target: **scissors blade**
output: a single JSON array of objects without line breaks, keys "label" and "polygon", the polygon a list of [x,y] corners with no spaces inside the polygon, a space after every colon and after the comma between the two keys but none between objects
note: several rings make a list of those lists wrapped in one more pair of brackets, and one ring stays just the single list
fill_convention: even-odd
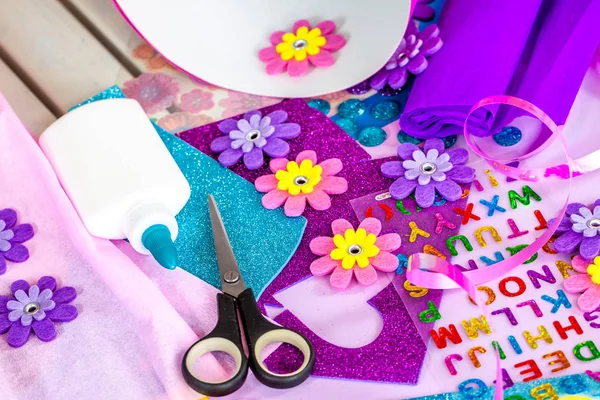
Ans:
[{"label": "scissors blade", "polygon": [[240,271],[232,248],[223,222],[215,200],[213,196],[209,194],[208,198],[210,217],[218,265],[223,292],[235,297],[245,290],[246,286]]}]

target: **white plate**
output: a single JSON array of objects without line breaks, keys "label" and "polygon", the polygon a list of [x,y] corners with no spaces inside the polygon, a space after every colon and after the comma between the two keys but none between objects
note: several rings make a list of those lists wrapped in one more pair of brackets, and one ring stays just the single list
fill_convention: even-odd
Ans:
[{"label": "white plate", "polygon": [[[189,74],[218,86],[251,94],[278,97],[309,97],[326,94],[347,88],[369,77],[384,65],[402,39],[410,14],[410,0],[146,0],[113,0],[135,30],[170,62]],[[307,18],[313,25],[324,20],[334,20],[337,26],[336,32],[344,35],[348,43],[333,55],[337,58],[334,65],[326,68],[315,68],[302,77],[291,77],[286,73],[269,77],[265,70],[266,64],[260,61],[257,54],[260,49],[270,45],[269,36],[277,30],[290,30],[294,21]]]}]

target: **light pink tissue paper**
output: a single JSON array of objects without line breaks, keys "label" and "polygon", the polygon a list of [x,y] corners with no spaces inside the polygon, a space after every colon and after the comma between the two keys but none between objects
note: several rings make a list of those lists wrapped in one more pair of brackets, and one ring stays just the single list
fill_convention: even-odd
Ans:
[{"label": "light pink tissue paper", "polygon": [[[153,259],[136,254],[124,242],[116,246],[112,242],[91,237],[85,229],[40,149],[18,119],[4,98],[0,94],[0,208],[13,208],[18,212],[18,223],[32,223],[36,235],[25,244],[30,252],[30,259],[20,264],[8,262],[7,272],[0,276],[0,295],[10,295],[10,283],[23,278],[33,285],[43,275],[55,276],[59,287],[72,285],[77,291],[77,298],[71,303],[78,308],[79,315],[74,321],[56,324],[58,336],[46,344],[33,335],[23,347],[15,349],[6,344],[6,335],[0,335],[0,400],[109,399],[129,400],[198,399],[202,396],[190,389],[183,380],[180,370],[182,356],[190,345],[213,328],[216,322],[216,289],[182,270],[168,271],[158,266]],[[211,368],[217,379],[225,372],[213,358]]]}]

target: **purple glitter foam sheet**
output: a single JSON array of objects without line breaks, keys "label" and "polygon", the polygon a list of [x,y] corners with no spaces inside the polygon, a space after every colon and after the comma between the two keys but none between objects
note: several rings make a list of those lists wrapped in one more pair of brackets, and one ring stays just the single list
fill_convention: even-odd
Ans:
[{"label": "purple glitter foam sheet", "polygon": [[[329,210],[319,211],[307,207],[303,215],[308,221],[304,235],[296,252],[290,261],[265,290],[259,300],[259,306],[264,310],[264,305],[281,306],[275,299],[273,295],[311,276],[309,266],[317,257],[310,251],[309,244],[314,237],[330,234],[331,221],[343,217],[357,227],[359,221],[349,201],[388,187],[393,181],[380,175],[380,165],[384,160],[371,161],[369,155],[349,136],[325,115],[307,105],[302,99],[292,99],[261,109],[263,116],[278,109],[288,112],[288,122],[300,124],[302,133],[296,138],[288,141],[291,150],[287,158],[292,159],[303,150],[315,150],[319,161],[331,158],[339,158],[343,163],[343,169],[338,175],[348,180],[348,190],[345,194],[331,196],[332,206]],[[316,362],[313,375],[327,377],[415,384],[417,382],[426,352],[426,347],[394,287],[390,285],[369,301],[381,314],[384,321],[384,328],[378,338],[370,344],[358,349],[341,348],[319,338],[288,310],[275,319],[285,326],[292,327],[312,339],[316,354]],[[218,129],[218,122],[180,133],[180,138],[216,159],[219,155],[210,151],[210,142],[222,135]],[[267,160],[261,169],[250,171],[240,162],[231,168],[234,172],[253,183],[257,177],[270,173]],[[267,359],[267,364],[277,370],[276,365],[287,348],[283,347]],[[412,356],[390,359],[390,350],[395,348]],[[358,362],[339,363],[330,361],[336,358],[359,360],[362,367],[357,369]]]}]

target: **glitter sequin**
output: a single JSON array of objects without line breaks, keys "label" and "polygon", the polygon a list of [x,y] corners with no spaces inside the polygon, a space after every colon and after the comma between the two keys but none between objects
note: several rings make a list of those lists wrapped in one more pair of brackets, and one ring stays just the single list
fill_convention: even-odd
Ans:
[{"label": "glitter sequin", "polygon": [[451,147],[456,144],[457,140],[457,135],[452,135],[445,137],[441,138],[444,144],[444,147],[447,149]]},{"label": "glitter sequin", "polygon": [[423,140],[410,136],[404,132],[403,131],[399,131],[397,137],[399,143],[411,143],[417,145],[423,142]]},{"label": "glitter sequin", "polygon": [[358,135],[358,140],[361,145],[368,147],[372,147],[377,146],[381,144],[386,140],[387,136],[386,132],[382,128],[376,127],[366,127],[361,130]]},{"label": "glitter sequin", "polygon": [[480,318],[471,318],[470,321],[464,320],[461,322],[464,329],[468,336],[472,340],[478,338],[480,330],[487,335],[491,334],[492,331],[489,325],[485,316],[481,315]]},{"label": "glitter sequin", "polygon": [[364,102],[360,100],[356,99],[350,99],[341,103],[338,107],[338,115],[343,118],[349,119],[353,119],[357,118],[365,113],[366,108]]},{"label": "glitter sequin", "polygon": [[356,95],[361,95],[366,93],[371,90],[368,80],[365,80],[345,90],[349,93]]},{"label": "glitter sequin", "polygon": [[457,375],[457,371],[452,361],[455,360],[460,361],[464,360],[462,356],[458,354],[451,354],[445,357],[445,363],[451,375]]},{"label": "glitter sequin", "polygon": [[467,251],[473,251],[473,248],[469,240],[463,235],[455,235],[448,238],[447,237],[446,244],[448,249],[451,253],[453,256],[457,256],[458,252],[454,243],[458,240],[462,242],[464,246]]},{"label": "glitter sequin", "polygon": [[551,384],[546,383],[531,389],[530,394],[535,400],[558,400],[559,397]]},{"label": "glitter sequin", "polygon": [[522,138],[522,134],[521,130],[515,127],[511,126],[507,126],[502,129],[502,131],[494,135],[493,136],[494,141],[498,144],[505,147],[512,146],[520,142]]},{"label": "glitter sequin", "polygon": [[417,236],[421,236],[425,238],[426,238],[430,237],[430,233],[427,232],[421,229],[417,226],[416,222],[412,221],[409,222],[409,226],[411,229],[411,234],[410,232],[409,242],[413,243],[417,240]]},{"label": "glitter sequin", "polygon": [[492,341],[492,347],[497,351],[500,358],[502,360],[506,359],[506,356],[500,344],[496,341]]},{"label": "glitter sequin", "polygon": [[401,89],[394,89],[387,85],[382,89],[377,92],[383,96],[390,97],[398,96],[397,95],[401,93]]},{"label": "glitter sequin", "polygon": [[370,110],[370,115],[377,120],[386,121],[391,120],[400,114],[400,107],[397,102],[389,100],[385,100],[387,101],[382,101],[374,105]]},{"label": "glitter sequin", "polygon": [[341,127],[348,135],[355,139],[357,138],[359,129],[358,125],[353,121],[349,119],[341,118],[343,119],[338,119],[335,121],[337,125]]},{"label": "glitter sequin", "polygon": [[330,103],[325,100],[321,99],[313,99],[309,101],[308,100],[308,105],[313,108],[316,109],[326,115],[328,115],[331,109]]},{"label": "glitter sequin", "polygon": [[558,350],[548,354],[544,354],[543,358],[557,357],[547,363],[551,366],[558,364],[561,364],[554,368],[550,371],[554,373],[567,369],[571,366],[563,351]]},{"label": "glitter sequin", "polygon": [[534,214],[539,223],[540,224],[533,229],[538,230],[546,229],[547,227],[547,222],[540,210],[534,210]]},{"label": "glitter sequin", "polygon": [[521,231],[520,230],[513,219],[508,219],[507,222],[510,228],[513,233],[510,235],[508,235],[509,240],[510,239],[525,235],[529,233],[529,230]]},{"label": "glitter sequin", "polygon": [[[494,291],[490,288],[486,286],[478,286],[475,288],[479,291],[484,292],[488,295],[488,298],[485,304],[488,305],[492,304],[496,299],[496,295]],[[468,296],[469,299],[472,304],[477,305],[475,301],[470,297],[472,296]]]},{"label": "glitter sequin", "polygon": [[499,183],[496,178],[492,175],[491,170],[488,169],[484,171],[486,175],[488,175],[489,180],[493,188],[494,187],[498,187],[499,185]]}]

